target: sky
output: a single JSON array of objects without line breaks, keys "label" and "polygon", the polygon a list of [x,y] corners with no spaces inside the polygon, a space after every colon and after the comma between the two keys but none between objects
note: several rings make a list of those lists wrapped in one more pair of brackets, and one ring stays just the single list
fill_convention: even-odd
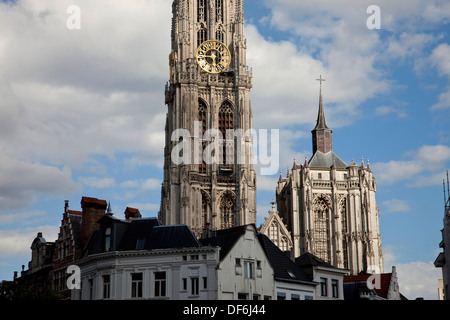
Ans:
[{"label": "sky", "polygon": [[[245,0],[247,63],[253,71],[253,87],[251,94],[254,129],[280,129],[280,168],[284,176],[293,163],[312,156],[311,131],[314,127],[318,108],[320,75],[327,80],[323,84],[323,97],[328,126],[333,129],[333,151],[347,163],[369,161],[376,180],[385,272],[390,272],[394,265],[398,273],[400,290],[407,298],[437,299],[437,284],[443,273],[432,265],[439,252],[444,206],[443,180],[450,165],[450,2],[435,0],[345,0]],[[126,206],[137,207],[144,217],[156,217],[159,209],[163,159],[165,114],[164,88],[169,78],[168,56],[170,52],[171,1],[167,0],[28,0],[0,1],[0,279],[10,280],[31,258],[30,245],[38,231],[49,241],[56,241],[66,199],[71,210],[80,210],[81,196],[88,196],[108,200],[116,217],[122,218]],[[258,225],[263,223],[275,194],[277,175],[258,176],[257,207]],[[75,3],[80,9],[80,29],[69,28],[67,23],[73,12],[66,9]],[[379,7],[380,29],[369,28],[374,12],[366,10],[374,3]]]}]

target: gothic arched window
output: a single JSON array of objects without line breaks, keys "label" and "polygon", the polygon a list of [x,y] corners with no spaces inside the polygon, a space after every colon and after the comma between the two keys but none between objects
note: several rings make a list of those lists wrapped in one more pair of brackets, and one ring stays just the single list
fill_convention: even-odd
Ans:
[{"label": "gothic arched window", "polygon": [[200,46],[201,44],[207,40],[207,29],[203,27],[202,27],[198,30],[197,35],[197,45]]},{"label": "gothic arched window", "polygon": [[220,211],[221,225],[221,229],[224,229],[234,227],[235,223],[235,201],[233,196],[229,191],[222,196],[220,203]]},{"label": "gothic arched window", "polygon": [[234,127],[234,121],[233,109],[231,103],[227,101],[222,104],[219,110],[219,131],[221,132],[223,139],[223,143],[220,154],[220,158],[225,166],[229,166],[234,163],[234,146],[233,141],[226,141],[226,136],[227,130],[232,130]]},{"label": "gothic arched window", "polygon": [[348,254],[347,235],[348,231],[347,212],[347,203],[345,198],[344,198],[340,201],[339,208],[339,214],[341,218],[342,232],[342,238],[343,260],[343,267],[348,270]]},{"label": "gothic arched window", "polygon": [[216,40],[217,40],[223,43],[224,41],[224,34],[222,30],[217,30],[216,33]]},{"label": "gothic arched window", "polygon": [[223,0],[215,0],[216,16],[216,23],[224,22],[223,21],[223,17],[224,13],[223,6]]},{"label": "gothic arched window", "polygon": [[[198,121],[201,122],[202,129],[202,134],[203,136],[207,129],[207,108],[206,104],[203,100],[199,99],[198,106]],[[206,164],[204,160],[202,160],[202,162],[199,166],[199,173],[206,174],[206,168],[207,170]],[[202,144],[201,148],[199,152],[200,159],[203,159],[203,153],[205,149],[206,145],[206,142],[202,142]]]},{"label": "gothic arched window", "polygon": [[197,22],[206,22],[207,20],[207,5],[206,0],[197,0]]},{"label": "gothic arched window", "polygon": [[328,224],[328,220],[329,208],[328,203],[325,198],[321,197],[315,200],[313,209],[314,213],[314,238],[313,242],[314,254],[319,258],[326,262],[330,262],[330,237]]},{"label": "gothic arched window", "polygon": [[210,226],[209,216],[210,206],[209,198],[203,191],[202,193],[202,225],[204,229],[208,229],[212,226]]}]

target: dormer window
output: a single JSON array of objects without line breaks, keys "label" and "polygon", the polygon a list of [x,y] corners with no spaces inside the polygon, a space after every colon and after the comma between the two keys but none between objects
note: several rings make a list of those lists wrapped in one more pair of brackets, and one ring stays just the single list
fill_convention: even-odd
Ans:
[{"label": "dormer window", "polygon": [[111,228],[106,228],[105,231],[105,251],[110,251],[111,247]]}]

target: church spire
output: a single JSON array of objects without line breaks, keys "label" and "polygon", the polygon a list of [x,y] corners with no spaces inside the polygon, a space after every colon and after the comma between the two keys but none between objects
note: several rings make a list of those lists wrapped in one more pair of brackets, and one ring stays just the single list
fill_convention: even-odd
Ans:
[{"label": "church spire", "polygon": [[320,76],[320,78],[315,80],[320,81],[320,87],[319,108],[318,115],[316,125],[312,131],[313,141],[313,155],[318,151],[325,153],[332,151],[332,131],[327,125],[324,108],[323,102],[322,91],[322,82],[327,81]]}]

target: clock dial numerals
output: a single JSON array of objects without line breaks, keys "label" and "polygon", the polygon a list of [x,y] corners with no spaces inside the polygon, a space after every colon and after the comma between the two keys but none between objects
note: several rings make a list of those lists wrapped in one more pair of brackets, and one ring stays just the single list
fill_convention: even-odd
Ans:
[{"label": "clock dial numerals", "polygon": [[198,47],[197,52],[197,62],[201,69],[208,73],[217,74],[222,72],[226,70],[230,64],[231,60],[230,52],[226,45],[221,42],[214,40],[208,40],[203,43]]}]

